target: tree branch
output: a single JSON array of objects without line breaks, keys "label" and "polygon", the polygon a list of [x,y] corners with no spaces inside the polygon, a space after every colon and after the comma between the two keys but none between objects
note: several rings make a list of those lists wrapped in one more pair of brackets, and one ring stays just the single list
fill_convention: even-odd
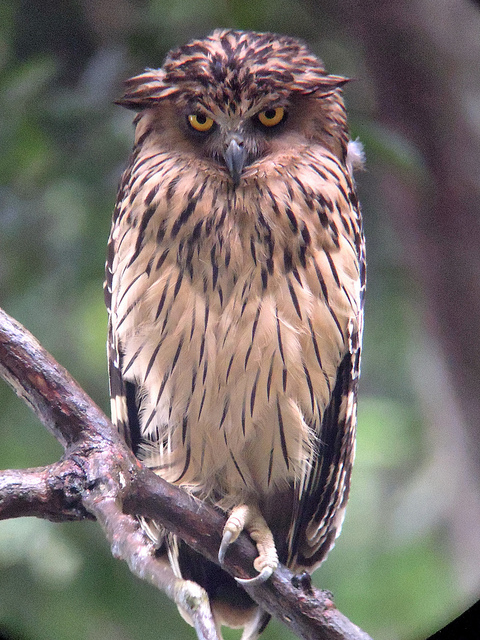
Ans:
[{"label": "tree branch", "polygon": [[83,487],[76,482],[79,473],[73,460],[65,460],[46,467],[17,470],[6,470],[0,472],[0,519],[6,519],[25,516],[34,516],[58,522],[73,520],[94,519],[83,505],[80,498]]},{"label": "tree branch", "polygon": [[[60,521],[95,517],[102,527],[111,546],[113,555],[126,560],[132,572],[153,584],[189,612],[200,640],[213,640],[217,638],[206,593],[193,582],[186,598],[185,591],[178,588],[185,583],[175,578],[166,560],[155,556],[155,548],[142,531],[135,516],[140,515],[157,520],[201,554],[215,562],[225,519],[222,513],[163,480],[141,464],[127,448],[109,420],[66,371],[41,346],[31,334],[0,309],[0,374],[27,403],[65,449],[65,457],[59,462],[44,468],[6,471],[0,474],[0,519],[29,515]],[[329,592],[313,589],[309,580],[295,576],[282,565],[268,581],[258,586],[246,588],[251,597],[264,609],[283,622],[297,635],[308,640],[369,640],[369,636],[353,624],[335,608]],[[224,569],[236,577],[253,577],[256,550],[249,537],[244,533],[227,553]]]}]

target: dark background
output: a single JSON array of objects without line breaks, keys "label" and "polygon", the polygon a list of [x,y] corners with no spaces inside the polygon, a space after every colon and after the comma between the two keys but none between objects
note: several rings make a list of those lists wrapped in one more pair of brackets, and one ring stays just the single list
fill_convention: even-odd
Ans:
[{"label": "dark background", "polygon": [[[160,66],[168,49],[221,26],[274,31],[304,38],[332,72],[356,78],[345,90],[353,137],[360,137],[367,151],[367,169],[357,177],[365,218],[369,262],[364,359],[360,395],[358,448],[351,498],[343,533],[325,565],[314,575],[317,584],[334,592],[338,607],[377,640],[423,640],[480,597],[480,236],[480,10],[468,0],[304,0],[258,0],[252,4],[237,0],[78,0],[2,0],[0,7],[0,304],[34,333],[104,409],[108,411],[105,345],[106,321],[102,292],[104,255],[117,184],[132,145],[132,114],[112,104],[121,92],[122,81],[147,66]],[[152,640],[194,638],[167,598],[130,575],[125,565],[113,559],[96,523],[57,524],[24,519],[0,523],[0,636],[26,640]],[[0,467],[45,465],[61,456],[60,447],[2,382],[0,386]],[[264,640],[292,638],[275,622],[266,631]],[[226,639],[239,637],[237,632],[225,632]]]}]

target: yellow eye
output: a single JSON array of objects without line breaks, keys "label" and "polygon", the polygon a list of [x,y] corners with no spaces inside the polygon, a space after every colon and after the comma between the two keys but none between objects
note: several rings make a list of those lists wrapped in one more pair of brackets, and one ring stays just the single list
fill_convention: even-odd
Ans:
[{"label": "yellow eye", "polygon": [[258,118],[261,124],[267,127],[272,127],[277,125],[284,119],[285,115],[285,111],[283,107],[276,107],[278,108],[273,108],[263,111],[258,114]]},{"label": "yellow eye", "polygon": [[188,115],[188,121],[191,127],[195,129],[196,131],[205,132],[209,131],[212,127],[214,123],[213,119],[199,113],[200,114],[192,114]]}]

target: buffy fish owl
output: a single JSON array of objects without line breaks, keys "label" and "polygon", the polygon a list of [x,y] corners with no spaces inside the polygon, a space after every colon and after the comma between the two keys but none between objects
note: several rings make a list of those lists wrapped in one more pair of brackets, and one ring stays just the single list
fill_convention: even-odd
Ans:
[{"label": "buffy fish owl", "polygon": [[349,139],[342,93],[346,78],[327,74],[320,60],[298,39],[265,33],[220,30],[170,52],[162,68],[150,69],[128,81],[119,104],[137,112],[134,149],[121,182],[108,247],[105,294],[109,313],[109,367],[113,420],[138,458],[163,478],[224,511],[227,519],[219,552],[219,566],[207,561],[154,522],[143,522],[177,577],[196,582],[207,591],[217,626],[244,627],[243,639],[256,639],[268,620],[237,582],[220,568],[229,544],[245,529],[257,545],[256,581],[268,579],[280,561],[296,571],[313,571],[326,557],[340,531],[348,495],[354,451],[365,272],[362,226],[352,173],[362,160],[361,147]]}]

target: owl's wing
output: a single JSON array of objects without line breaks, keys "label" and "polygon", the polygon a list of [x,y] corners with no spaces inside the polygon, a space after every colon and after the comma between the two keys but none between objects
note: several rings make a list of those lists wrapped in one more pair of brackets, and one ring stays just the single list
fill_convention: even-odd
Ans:
[{"label": "owl's wing", "polygon": [[294,496],[294,514],[290,538],[290,550],[288,565],[295,570],[306,569],[311,571],[323,561],[334,544],[336,538],[340,533],[349,492],[350,478],[355,449],[357,389],[360,353],[360,334],[356,330],[350,337],[349,350],[343,358],[338,368],[336,382],[330,401],[324,412],[321,428],[315,441],[315,449],[307,480]]},{"label": "owl's wing", "polygon": [[307,569],[311,572],[326,558],[341,530],[350,488],[350,479],[355,453],[356,419],[357,415],[357,390],[360,371],[360,359],[363,327],[366,274],[365,247],[362,228],[361,213],[356,200],[352,175],[353,169],[363,166],[363,148],[359,142],[349,142],[347,160],[348,173],[344,175],[349,185],[350,201],[353,207],[346,213],[353,231],[351,237],[344,236],[354,251],[358,277],[356,284],[350,292],[344,290],[351,307],[350,321],[345,335],[343,356],[338,366],[336,380],[329,402],[324,411],[320,427],[318,423],[309,425],[316,434],[313,453],[306,471],[306,477],[294,488],[293,505],[293,515],[288,538],[288,566],[295,570]]},{"label": "owl's wing", "polygon": [[115,255],[115,241],[112,233],[109,240],[107,253],[106,268],[106,274],[104,286],[104,295],[109,317],[107,345],[108,369],[111,405],[111,411],[112,421],[123,437],[126,443],[135,454],[141,441],[140,429],[138,396],[136,386],[131,382],[125,381],[122,374],[123,352],[113,329],[112,316],[112,297],[113,263]]}]

